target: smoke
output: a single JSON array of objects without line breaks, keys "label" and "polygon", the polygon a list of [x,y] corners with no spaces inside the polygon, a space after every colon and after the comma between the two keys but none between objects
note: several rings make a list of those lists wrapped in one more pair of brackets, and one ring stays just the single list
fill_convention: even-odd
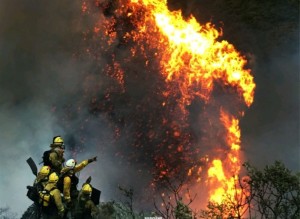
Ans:
[{"label": "smoke", "polygon": [[[123,61],[129,55],[121,41],[110,51],[104,50],[99,38],[94,38],[89,31],[95,23],[103,21],[103,17],[96,7],[88,14],[82,15],[80,2],[55,0],[50,2],[3,0],[0,4],[0,75],[0,114],[1,130],[0,134],[1,144],[0,207],[7,205],[15,212],[21,215],[31,202],[26,196],[26,185],[31,185],[34,179],[29,168],[25,163],[28,157],[32,157],[36,163],[40,162],[43,151],[48,149],[53,136],[62,135],[66,140],[67,149],[65,158],[73,157],[80,161],[94,156],[98,156],[98,161],[89,165],[81,172],[79,187],[88,176],[92,176],[92,185],[102,191],[101,201],[121,198],[117,188],[119,184],[124,187],[132,187],[136,195],[136,203],[152,205],[152,200],[147,200],[148,185],[152,178],[153,155],[170,156],[168,148],[155,149],[150,145],[157,145],[176,125],[176,120],[166,128],[159,126],[164,118],[169,116],[168,111],[160,108],[162,86],[162,79],[155,75],[157,63],[150,63],[151,67],[147,68],[141,64],[141,60],[135,60],[139,64],[121,66],[130,68],[125,79],[127,87],[126,93],[112,78],[104,74],[107,66],[113,63],[112,56],[106,55],[113,52],[115,61]],[[246,113],[242,123],[243,144],[246,156],[252,163],[264,166],[266,162],[271,162],[276,159],[285,161],[291,169],[299,169],[299,90],[298,86],[299,76],[299,51],[291,53],[293,45],[282,47],[276,51],[259,51],[260,45],[255,46],[257,33],[240,24],[245,30],[247,42],[239,42],[235,33],[231,36],[244,51],[251,50],[256,58],[254,72],[257,85],[256,97],[253,105]],[[192,127],[196,135],[164,143],[173,146],[179,141],[193,141],[202,137],[202,130],[197,130],[198,123],[209,127],[201,112],[196,113],[196,109],[203,107],[201,101],[190,106]],[[169,162],[184,163],[179,154],[174,153],[176,159]],[[83,55],[86,48],[93,49]],[[227,99],[219,96],[219,102]],[[207,3],[207,8],[214,8]],[[269,60],[262,59],[269,55]],[[193,8],[187,6],[188,12]],[[82,41],[84,35],[88,40]],[[184,133],[190,130],[179,130]]]},{"label": "smoke", "polygon": [[0,86],[1,156],[0,163],[1,169],[0,186],[1,206],[9,206],[13,212],[17,212],[20,216],[32,202],[26,197],[26,185],[32,185],[34,177],[26,163],[27,158],[32,157],[38,165],[41,160],[43,151],[48,149],[53,136],[59,134],[63,136],[69,133],[62,125],[55,112],[67,103],[77,100],[75,95],[80,89],[81,73],[84,63],[77,63],[72,57],[73,50],[77,45],[81,37],[76,24],[77,15],[80,11],[80,5],[70,1],[21,1],[5,1],[0,2],[1,17],[0,44],[1,57],[0,66]]},{"label": "smoke", "polygon": [[[128,156],[127,149],[121,149],[129,143],[120,140],[117,145],[114,140],[115,136],[115,127],[112,127],[108,115],[100,113],[94,116],[91,101],[94,95],[102,95],[109,84],[110,80],[94,72],[98,70],[108,62],[107,57],[100,57],[97,62],[98,67],[86,57],[77,55],[85,51],[85,45],[83,41],[83,33],[96,18],[90,17],[83,19],[80,2],[66,1],[37,2],[28,0],[23,2],[5,0],[0,3],[1,16],[0,45],[1,56],[0,67],[1,76],[0,83],[1,159],[0,195],[1,199],[0,206],[9,206],[12,212],[17,212],[19,217],[32,202],[26,197],[26,185],[32,185],[34,177],[26,163],[27,158],[32,157],[36,164],[41,163],[43,151],[48,150],[53,136],[62,135],[66,142],[66,158],[74,158],[79,161],[96,156],[98,157],[98,161],[87,166],[80,176],[79,188],[88,176],[92,176],[92,185],[102,191],[101,200],[119,199],[118,185],[126,188],[133,187],[137,180],[142,185],[149,180],[150,175],[142,172],[139,166],[135,167],[128,164],[126,159],[119,158],[115,155],[123,151],[122,157]],[[137,187],[133,189],[138,193],[142,193],[143,187]]]},{"label": "smoke", "polygon": [[[243,122],[243,126],[245,130],[245,135],[243,139],[248,160],[260,167],[271,164],[276,160],[282,161],[288,168],[299,173],[300,167],[299,158],[300,154],[299,147],[299,88],[298,84],[299,80],[299,53],[294,53],[292,47],[288,47],[272,55],[266,63],[262,63],[257,73],[266,75],[258,81],[258,87],[256,101],[252,109],[250,109]],[[288,55],[283,53],[288,51]]]}]

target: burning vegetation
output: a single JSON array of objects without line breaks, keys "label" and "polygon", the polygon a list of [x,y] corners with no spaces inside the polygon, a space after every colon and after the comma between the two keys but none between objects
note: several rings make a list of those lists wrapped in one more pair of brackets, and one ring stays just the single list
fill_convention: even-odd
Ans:
[{"label": "burning vegetation", "polygon": [[109,82],[104,85],[99,82],[99,87],[92,91],[87,87],[87,92],[94,92],[90,107],[90,111],[95,114],[104,113],[110,117],[115,131],[115,140],[126,139],[132,149],[129,155],[125,150],[119,150],[115,155],[124,159],[128,159],[131,164],[142,164],[141,170],[149,171],[153,176],[152,187],[157,188],[163,185],[165,181],[174,181],[182,179],[194,187],[194,193],[201,189],[207,191],[207,200],[221,203],[224,195],[228,193],[235,198],[237,178],[240,171],[242,159],[239,121],[244,114],[245,109],[253,104],[255,85],[251,71],[247,67],[246,58],[237,51],[231,43],[221,39],[222,31],[216,29],[212,23],[201,24],[192,16],[185,18],[180,11],[170,11],[165,0],[120,0],[118,1],[83,1],[82,8],[83,16],[87,16],[96,10],[100,10],[93,26],[85,32],[86,39],[92,39],[86,46],[86,54],[95,61],[106,58],[107,62],[105,66],[99,65],[94,67],[95,74],[104,74]]},{"label": "burning vegetation", "polygon": [[[116,209],[123,209],[121,218],[134,218],[133,209],[143,210],[147,218],[156,206],[154,215],[166,218],[201,218],[201,212],[204,218],[242,218],[246,216],[266,218],[299,218],[299,176],[293,175],[280,162],[261,171],[246,163],[246,171],[240,165],[247,159],[254,161],[259,168],[275,159],[286,161],[289,167],[297,168],[299,162],[297,157],[298,145],[298,78],[295,73],[299,68],[298,55],[299,1],[291,0],[285,2],[268,0],[258,4],[258,0],[248,1],[235,1],[121,0],[83,0],[79,2],[20,2],[16,4],[3,0],[2,45],[3,59],[1,83],[2,95],[3,155],[3,178],[3,204],[10,203],[8,207],[0,207],[0,216],[9,217],[8,208],[22,210],[25,200],[24,186],[19,179],[32,181],[24,168],[15,168],[13,156],[23,159],[29,152],[38,162],[45,138],[52,132],[66,133],[67,155],[77,159],[94,154],[99,155],[100,161],[96,168],[90,169],[86,174],[93,175],[95,182],[103,192],[100,207],[105,215],[117,214]],[[116,189],[119,184],[130,206],[116,205],[106,201],[110,198],[118,200]]]}]

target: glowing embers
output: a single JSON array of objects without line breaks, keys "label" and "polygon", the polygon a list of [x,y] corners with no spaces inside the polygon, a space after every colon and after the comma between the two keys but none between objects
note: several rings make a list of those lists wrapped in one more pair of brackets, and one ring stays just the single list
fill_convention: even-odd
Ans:
[{"label": "glowing embers", "polygon": [[[197,22],[195,18],[191,16],[187,21],[183,18],[180,11],[169,11],[165,1],[159,0],[154,0],[150,1],[144,0],[139,1],[131,1],[135,8],[138,5],[146,10],[146,18],[136,26],[141,28],[139,31],[143,32],[146,25],[148,31],[153,31],[158,34],[160,39],[158,44],[156,37],[150,33],[146,41],[155,44],[161,55],[161,62],[162,72],[166,77],[167,80],[174,80],[178,81],[178,85],[182,91],[182,96],[195,95],[208,98],[213,87],[213,81],[220,80],[225,84],[237,87],[237,91],[242,95],[246,104],[250,106],[253,101],[253,97],[255,85],[249,70],[244,69],[246,62],[244,58],[235,50],[233,46],[226,41],[217,42],[217,39],[221,34],[209,23],[202,25]],[[192,92],[194,85],[202,88],[202,93]],[[154,23],[156,27],[148,26]]]},{"label": "glowing embers", "polygon": [[[135,4],[139,4],[145,8],[147,16],[146,23],[151,24],[155,23],[156,27],[150,27],[149,30],[153,30],[161,39],[157,45],[157,38],[150,34],[147,39],[148,44],[154,43],[161,55],[161,72],[165,77],[170,89],[178,89],[180,94],[177,98],[178,109],[180,110],[184,121],[188,115],[186,108],[197,97],[203,99],[209,104],[212,89],[215,81],[222,84],[236,88],[237,93],[242,97],[246,105],[250,106],[253,101],[254,90],[255,86],[250,70],[244,68],[246,61],[227,41],[216,41],[220,34],[211,24],[200,25],[193,16],[186,20],[183,18],[180,11],[169,11],[165,1],[154,0],[150,1],[143,0],[139,1],[131,1]],[[210,200],[221,202],[224,195],[225,191],[233,194],[235,186],[235,179],[231,176],[237,176],[240,170],[240,158],[239,154],[240,146],[240,132],[238,119],[221,110],[220,115],[220,121],[226,130],[225,135],[226,140],[225,142],[228,147],[225,160],[217,159],[213,160],[208,171],[208,177],[210,182]],[[170,96],[175,95],[173,91],[167,92]],[[187,175],[191,175],[192,168],[190,168]],[[144,30],[145,24],[141,24],[142,30]],[[141,38],[136,37],[137,40]]]},{"label": "glowing embers", "polygon": [[[240,140],[241,134],[239,126],[239,118],[227,109],[216,112],[217,121],[222,126],[223,136],[219,136],[214,130],[206,131],[211,135],[215,134],[214,138],[220,138],[224,148],[219,148],[220,144],[211,144],[211,148],[223,152],[223,157],[217,152],[213,157],[210,153],[206,158],[203,166],[190,162],[198,152],[194,152],[203,145],[191,141],[189,116],[190,112],[188,108],[194,101],[201,100],[206,105],[212,105],[216,108],[222,107],[222,102],[216,104],[217,100],[213,98],[212,92],[216,83],[223,87],[225,92],[227,87],[233,88],[241,104],[249,106],[252,104],[255,86],[250,70],[245,68],[246,60],[235,50],[234,46],[225,41],[217,41],[221,34],[209,23],[202,25],[192,16],[188,19],[183,18],[180,11],[169,11],[166,0],[121,0],[114,11],[114,15],[103,22],[103,27],[96,29],[104,32],[103,39],[107,39],[107,47],[104,51],[109,51],[110,47],[118,44],[117,51],[124,55],[123,59],[114,59],[114,55],[108,72],[110,76],[116,80],[122,91],[126,93],[130,72],[126,64],[143,58],[143,67],[150,68],[157,64],[157,72],[153,71],[149,73],[154,74],[158,73],[164,83],[158,93],[161,97],[150,98],[143,97],[143,101],[156,99],[160,101],[158,112],[163,113],[159,128],[151,124],[151,141],[156,142],[154,160],[159,179],[169,176],[173,176],[172,171],[182,169],[182,166],[171,166],[175,165],[191,165],[186,167],[188,176],[198,175],[196,181],[200,182],[203,175],[207,172],[210,199],[220,203],[225,192],[231,192],[234,188],[236,178],[231,176],[237,176],[240,170]],[[138,107],[145,116],[150,113],[146,109]],[[204,113],[200,115],[210,116],[210,113]],[[143,69],[138,69],[137,74],[140,74],[140,70],[147,72]],[[124,53],[125,49],[129,49],[130,53]],[[179,154],[182,159],[178,163]],[[204,155],[200,154],[197,160]],[[156,121],[157,116],[151,120]],[[161,131],[156,133],[156,128]],[[171,125],[176,122],[176,126]]]}]

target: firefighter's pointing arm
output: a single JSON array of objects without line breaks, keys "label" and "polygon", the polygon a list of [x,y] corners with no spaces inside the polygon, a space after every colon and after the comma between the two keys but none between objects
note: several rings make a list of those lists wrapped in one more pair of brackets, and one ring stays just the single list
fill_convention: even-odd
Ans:
[{"label": "firefighter's pointing arm", "polygon": [[80,163],[74,167],[74,171],[77,172],[79,172],[80,171],[90,163],[95,162],[93,161],[97,161],[97,157],[93,157],[93,158],[85,160],[84,160]]}]

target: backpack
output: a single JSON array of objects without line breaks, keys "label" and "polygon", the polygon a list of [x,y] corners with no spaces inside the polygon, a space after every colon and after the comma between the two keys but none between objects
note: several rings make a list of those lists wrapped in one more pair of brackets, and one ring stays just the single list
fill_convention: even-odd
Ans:
[{"label": "backpack", "polygon": [[52,164],[50,160],[50,153],[53,151],[50,150],[48,150],[44,152],[43,155],[42,160],[43,158],[43,164],[44,166],[48,166],[52,167]]},{"label": "backpack", "polygon": [[27,197],[34,202],[39,202],[39,192],[37,187],[35,186],[27,186],[28,191],[27,192]]},{"label": "backpack", "polygon": [[27,192],[27,196],[28,198],[36,203],[40,202],[39,201],[39,192],[43,190],[43,185],[40,183],[34,183],[34,185],[32,186],[27,186],[28,191]]},{"label": "backpack", "polygon": [[63,181],[64,181],[63,177],[60,176],[56,184],[56,188],[58,188],[59,189],[62,194],[63,192],[64,185]]},{"label": "backpack", "polygon": [[[73,174],[71,175],[73,176],[69,176],[71,180],[70,193],[70,194],[72,198],[72,194],[77,194],[75,195],[77,198],[78,193],[77,195],[78,189],[77,191],[77,186],[79,182],[79,178],[77,177],[75,173]],[[63,192],[64,184],[64,179],[67,175],[68,176],[69,171],[68,171],[64,173],[62,173],[59,177],[59,179],[57,183],[56,182],[56,187],[62,192]]]},{"label": "backpack", "polygon": [[41,191],[39,191],[39,203],[42,207],[46,207],[46,208],[50,206],[51,204],[52,203],[53,203],[52,197],[50,193],[52,191],[57,188],[55,187],[51,188],[53,189],[47,190],[45,189]]}]

